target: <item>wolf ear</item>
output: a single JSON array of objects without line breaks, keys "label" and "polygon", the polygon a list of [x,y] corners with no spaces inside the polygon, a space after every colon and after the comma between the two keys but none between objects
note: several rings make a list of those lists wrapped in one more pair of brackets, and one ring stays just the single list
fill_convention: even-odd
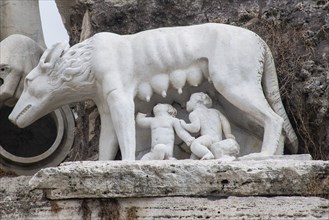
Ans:
[{"label": "wolf ear", "polygon": [[51,47],[47,49],[41,57],[40,60],[40,64],[41,68],[45,69],[53,67],[56,62],[70,46],[69,45],[67,42],[60,42],[62,43],[57,43],[55,44]]}]

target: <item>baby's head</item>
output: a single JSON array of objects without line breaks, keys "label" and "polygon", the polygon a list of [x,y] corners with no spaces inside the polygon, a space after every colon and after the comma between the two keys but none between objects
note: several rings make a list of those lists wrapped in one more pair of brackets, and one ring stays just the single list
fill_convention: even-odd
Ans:
[{"label": "baby's head", "polygon": [[187,103],[186,106],[186,110],[189,112],[193,110],[198,104],[201,104],[209,108],[212,106],[212,101],[210,97],[206,94],[202,92],[198,92],[200,93],[195,93],[191,95],[190,99]]},{"label": "baby's head", "polygon": [[154,115],[157,115],[157,113],[167,112],[170,115],[174,117],[175,117],[177,113],[176,109],[172,106],[168,104],[156,104],[158,105],[154,106],[153,111]]}]

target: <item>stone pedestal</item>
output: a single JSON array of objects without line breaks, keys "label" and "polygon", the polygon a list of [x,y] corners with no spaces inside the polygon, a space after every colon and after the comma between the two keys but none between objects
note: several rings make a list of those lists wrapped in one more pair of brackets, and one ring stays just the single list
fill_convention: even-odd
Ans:
[{"label": "stone pedestal", "polygon": [[132,162],[118,161],[96,162],[77,162],[67,163],[55,168],[45,168],[32,177],[0,178],[0,219],[7,219],[329,219],[329,187],[329,162],[321,161],[299,160],[295,158],[285,159],[276,158],[262,161],[237,161],[226,163],[217,160],[207,161],[193,161],[189,160],[175,161],[150,161],[146,162],[138,161]]}]

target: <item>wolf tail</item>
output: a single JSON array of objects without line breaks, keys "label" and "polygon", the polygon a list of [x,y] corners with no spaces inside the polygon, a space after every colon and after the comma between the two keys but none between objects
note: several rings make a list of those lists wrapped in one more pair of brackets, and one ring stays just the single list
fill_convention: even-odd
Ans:
[{"label": "wolf tail", "polygon": [[278,81],[273,57],[268,45],[264,42],[265,53],[264,66],[264,74],[262,80],[265,96],[267,98],[270,105],[275,112],[284,119],[283,128],[284,134],[287,138],[286,137],[287,142],[287,146],[291,153],[295,154],[298,150],[298,141],[297,136],[288,118],[282,102],[280,94]]}]

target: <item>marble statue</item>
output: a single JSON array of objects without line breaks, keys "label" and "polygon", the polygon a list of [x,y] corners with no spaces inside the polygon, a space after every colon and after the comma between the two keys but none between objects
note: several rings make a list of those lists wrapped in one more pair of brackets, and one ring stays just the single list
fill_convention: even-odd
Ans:
[{"label": "marble statue", "polygon": [[39,4],[39,0],[21,0],[17,1],[9,0],[0,0],[0,41],[1,41],[10,36],[16,34],[20,34],[28,37],[35,41],[39,46],[45,47],[44,39],[40,15]]},{"label": "marble statue", "polygon": [[175,118],[177,112],[175,108],[168,104],[157,104],[153,109],[154,117],[146,117],[146,114],[138,113],[136,117],[136,122],[138,126],[143,127],[150,127],[152,134],[151,152],[148,153],[141,158],[141,160],[154,160],[173,159],[175,131],[180,138],[185,141],[185,142],[189,147],[195,138],[190,135],[181,127],[179,122],[177,118]]},{"label": "marble statue", "polygon": [[44,50],[36,41],[24,35],[15,34],[9,36],[0,42],[0,169],[14,172],[20,175],[31,175],[42,168],[52,166],[56,166],[66,158],[70,151],[73,144],[74,136],[74,117],[69,106],[67,105],[55,110],[41,120],[26,129],[20,129],[10,125],[7,119],[10,110],[16,103],[22,93],[25,79],[27,74],[38,65]]},{"label": "marble statue", "polygon": [[35,41],[26,36],[22,35],[15,34],[8,37],[1,41],[0,46],[0,78],[2,83],[0,83],[0,105],[6,105],[11,107],[15,105],[23,90],[23,85],[25,76],[38,64],[41,56],[44,51],[44,49],[38,45]]},{"label": "marble statue", "polygon": [[[219,111],[212,108],[212,99],[206,94],[202,92],[192,94],[189,100],[186,105],[186,111],[191,112],[189,115],[189,119],[191,123],[187,124],[184,120],[180,120],[182,127],[188,131],[194,133],[200,132],[200,136],[193,141],[191,145],[191,150],[193,154],[202,160],[209,159],[217,159],[221,158],[225,156],[232,157],[236,157],[239,153],[239,146],[235,139],[234,135],[232,134],[230,124],[226,117]],[[223,140],[222,133],[224,133],[226,140]]]},{"label": "marble statue", "polygon": [[279,154],[283,154],[283,143],[285,139],[294,154],[297,150],[297,138],[286,115],[280,96],[274,62],[269,48],[261,38],[251,31],[241,28],[223,24],[204,24],[191,26],[154,29],[130,35],[120,35],[112,33],[99,33],[88,39],[71,47],[66,43],[59,43],[46,50],[41,58],[38,66],[29,73],[25,80],[24,92],[9,117],[12,122],[20,127],[24,127],[46,114],[64,104],[89,99],[94,100],[100,113],[101,121],[101,130],[99,148],[99,160],[113,160],[117,153],[119,145],[123,160],[134,160],[136,147],[135,112],[135,106],[134,97],[139,97],[147,101],[157,96],[169,98],[166,90],[172,87],[184,95],[183,86],[199,86],[204,78],[208,79],[219,94],[256,123],[264,128],[261,151],[253,154],[253,157]]}]

